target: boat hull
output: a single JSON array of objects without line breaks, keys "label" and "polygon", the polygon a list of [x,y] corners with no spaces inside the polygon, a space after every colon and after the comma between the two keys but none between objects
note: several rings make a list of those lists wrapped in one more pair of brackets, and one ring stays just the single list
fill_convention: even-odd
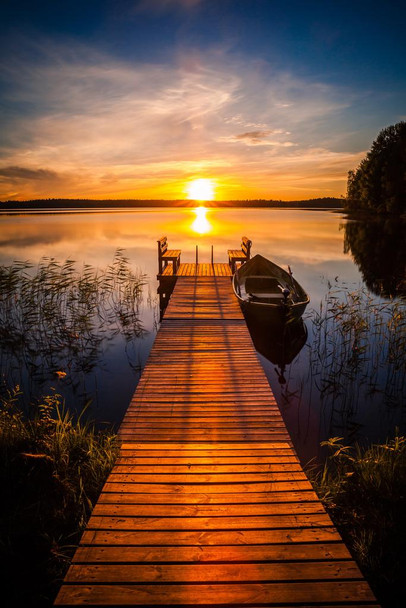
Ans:
[{"label": "boat hull", "polygon": [[[310,300],[308,295],[297,281],[289,274],[281,268],[260,255],[256,256],[239,268],[233,276],[233,289],[245,315],[251,315],[256,318],[278,322],[287,322],[297,320],[301,318]],[[268,292],[266,287],[267,279],[270,286]],[[284,298],[283,291],[288,292]]]},{"label": "boat hull", "polygon": [[242,299],[236,294],[242,309],[245,315],[252,316],[256,318],[262,318],[265,320],[284,323],[290,320],[299,320],[305,312],[308,302],[305,302],[294,305],[275,304],[271,304],[256,302],[248,302]]}]

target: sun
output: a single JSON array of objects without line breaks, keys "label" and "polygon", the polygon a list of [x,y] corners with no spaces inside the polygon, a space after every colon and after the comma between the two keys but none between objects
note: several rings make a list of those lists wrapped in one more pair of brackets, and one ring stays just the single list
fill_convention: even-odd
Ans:
[{"label": "sun", "polygon": [[188,199],[192,200],[205,201],[214,200],[214,192],[215,188],[213,180],[205,178],[200,178],[189,182],[186,187],[186,190],[188,194]]}]

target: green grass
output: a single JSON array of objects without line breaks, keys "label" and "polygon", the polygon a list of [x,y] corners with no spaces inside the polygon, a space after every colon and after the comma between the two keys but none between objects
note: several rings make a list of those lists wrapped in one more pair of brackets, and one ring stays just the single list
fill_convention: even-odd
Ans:
[{"label": "green grass", "polygon": [[406,438],[397,436],[385,443],[364,448],[347,446],[342,443],[342,438],[335,437],[322,444],[329,447],[330,455],[322,471],[310,470],[310,476],[319,495],[374,591],[383,608],[400,608],[404,606],[404,574],[406,570],[405,544],[406,538]]},{"label": "green grass", "polygon": [[55,393],[47,396],[34,408],[29,417],[23,416],[19,402],[21,395],[18,387],[0,400],[0,481],[2,493],[0,504],[0,552],[3,564],[0,577],[3,598],[7,598],[5,606],[50,606],[93,506],[118,453],[118,444],[115,435],[108,431],[96,431],[89,422],[83,423],[64,411],[60,396]]}]

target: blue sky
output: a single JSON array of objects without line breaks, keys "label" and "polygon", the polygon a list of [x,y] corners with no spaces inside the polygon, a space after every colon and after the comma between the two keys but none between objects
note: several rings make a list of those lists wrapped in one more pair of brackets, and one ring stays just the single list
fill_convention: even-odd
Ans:
[{"label": "blue sky", "polygon": [[136,198],[184,198],[186,182],[203,177],[215,181],[218,198],[281,198],[287,200],[345,194],[347,170],[355,168],[381,129],[406,118],[405,7],[397,2],[236,0],[118,0],[55,2],[3,1],[0,16],[2,24],[0,90],[1,123],[0,160],[0,200],[43,197]]}]

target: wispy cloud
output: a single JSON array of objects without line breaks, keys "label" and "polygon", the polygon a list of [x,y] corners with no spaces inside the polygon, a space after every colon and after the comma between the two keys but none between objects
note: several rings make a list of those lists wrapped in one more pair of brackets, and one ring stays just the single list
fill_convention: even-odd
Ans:
[{"label": "wispy cloud", "polygon": [[0,150],[0,197],[5,199],[11,191],[15,197],[43,196],[146,197],[164,196],[170,198],[184,195],[181,183],[190,176],[208,175],[222,182],[224,197],[290,196],[294,188],[301,188],[310,195],[316,194],[318,182],[328,194],[343,193],[347,171],[358,163],[361,154],[333,150],[336,133],[328,130],[329,121],[352,103],[348,92],[317,82],[309,82],[292,74],[274,71],[269,65],[232,60],[224,52],[206,53],[204,57],[187,53],[179,54],[176,64],[167,65],[123,62],[85,47],[71,49],[66,46],[44,45],[34,53],[32,61],[14,59],[4,66],[3,74],[7,80],[6,122],[3,126],[4,142]]},{"label": "wispy cloud", "polygon": [[219,139],[222,141],[232,143],[242,143],[249,146],[265,146],[288,147],[295,146],[295,143],[288,141],[283,141],[272,138],[271,140],[269,136],[283,134],[289,134],[289,132],[285,132],[280,129],[275,130],[259,131],[252,131],[238,134],[231,136],[224,136]]},{"label": "wispy cloud", "polygon": [[56,172],[45,169],[29,169],[21,167],[12,166],[8,167],[0,168],[0,179],[5,178],[11,181],[17,182],[21,180],[26,181],[36,180],[47,181],[51,181],[59,179]]}]

